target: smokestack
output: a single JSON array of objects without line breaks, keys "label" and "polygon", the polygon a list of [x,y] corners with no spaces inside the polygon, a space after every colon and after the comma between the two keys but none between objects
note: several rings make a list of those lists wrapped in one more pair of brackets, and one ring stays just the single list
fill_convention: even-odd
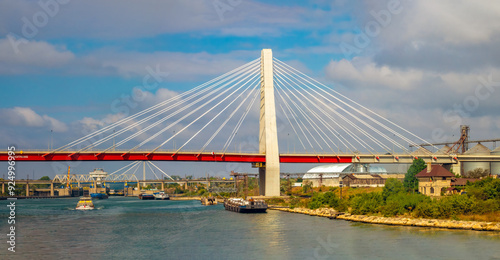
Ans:
[{"label": "smokestack", "polygon": [[432,168],[431,162],[428,162],[427,165],[427,172],[431,172]]}]

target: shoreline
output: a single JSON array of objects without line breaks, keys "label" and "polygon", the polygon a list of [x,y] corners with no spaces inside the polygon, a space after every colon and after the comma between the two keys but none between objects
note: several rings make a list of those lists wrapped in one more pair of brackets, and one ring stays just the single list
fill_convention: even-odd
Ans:
[{"label": "shoreline", "polygon": [[198,196],[192,197],[185,197],[180,196],[176,197],[170,197],[169,196],[170,200],[177,201],[183,201],[192,200],[196,200],[200,201],[201,199],[202,198]]},{"label": "shoreline", "polygon": [[341,214],[335,210],[330,208],[321,208],[313,210],[305,208],[296,208],[292,209],[288,208],[277,208],[269,207],[269,209],[286,212],[303,214],[312,216],[327,217],[331,219],[339,219],[348,221],[375,224],[402,226],[427,227],[434,228],[456,229],[482,231],[500,231],[500,223],[496,222],[463,221],[461,220],[431,219],[422,219],[403,217],[400,218],[396,217],[385,217],[375,216],[359,215]]}]

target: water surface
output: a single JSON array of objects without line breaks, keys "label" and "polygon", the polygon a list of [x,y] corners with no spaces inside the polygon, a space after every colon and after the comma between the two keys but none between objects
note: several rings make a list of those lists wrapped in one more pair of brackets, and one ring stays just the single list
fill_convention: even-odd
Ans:
[{"label": "water surface", "polygon": [[[106,200],[95,201],[96,211],[74,211],[78,198],[33,200],[18,200],[16,211],[16,253],[7,251],[6,235],[2,236],[5,240],[0,247],[0,259],[160,259],[500,259],[500,233],[460,230],[448,230],[363,224],[317,217],[274,211],[263,214],[240,214],[223,210],[223,205],[203,206],[197,201],[143,201],[136,198],[112,197]],[[0,230],[2,234],[8,234],[8,201],[0,201]]]}]

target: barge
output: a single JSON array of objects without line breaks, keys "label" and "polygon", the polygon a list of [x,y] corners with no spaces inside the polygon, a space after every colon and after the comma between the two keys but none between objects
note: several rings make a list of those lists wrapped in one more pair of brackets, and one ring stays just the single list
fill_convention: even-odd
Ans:
[{"label": "barge", "polygon": [[155,196],[152,194],[143,194],[145,193],[141,194],[137,197],[139,197],[139,199],[144,200],[155,200]]},{"label": "barge", "polygon": [[240,198],[231,198],[229,199],[224,201],[224,206],[226,210],[232,211],[240,213],[266,213],[268,206],[265,202],[264,200],[255,200],[251,198],[249,200],[245,200]]},{"label": "barge", "polygon": [[100,199],[108,199],[108,195],[104,193],[92,193],[90,194],[91,198]]}]

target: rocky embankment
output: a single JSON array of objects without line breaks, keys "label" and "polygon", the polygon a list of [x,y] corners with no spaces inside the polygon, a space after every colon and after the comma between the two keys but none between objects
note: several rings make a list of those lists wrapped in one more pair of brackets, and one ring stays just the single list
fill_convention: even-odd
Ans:
[{"label": "rocky embankment", "polygon": [[462,229],[484,231],[500,231],[500,223],[496,222],[461,221],[453,220],[429,219],[408,218],[400,217],[384,217],[360,215],[353,215],[340,213],[333,209],[329,208],[321,208],[313,210],[305,208],[296,208],[292,209],[288,208],[274,208],[270,207],[270,209],[294,213],[307,214],[305,215],[318,216],[339,219],[357,222],[376,224],[392,225],[439,228],[456,229]]}]

